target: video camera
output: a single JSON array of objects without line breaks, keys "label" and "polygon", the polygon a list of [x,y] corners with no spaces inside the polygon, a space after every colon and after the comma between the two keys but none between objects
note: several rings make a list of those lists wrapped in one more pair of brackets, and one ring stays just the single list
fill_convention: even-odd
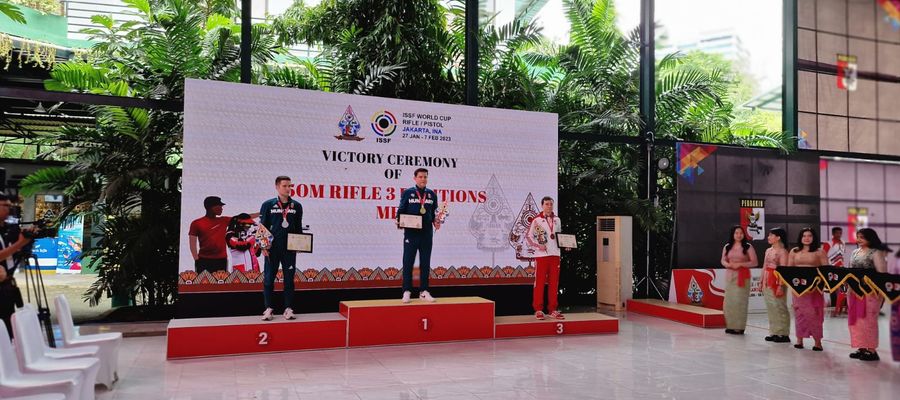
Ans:
[{"label": "video camera", "polygon": [[38,239],[52,237],[56,237],[58,232],[58,228],[51,226],[51,222],[47,219],[35,220],[37,221],[22,222],[18,225],[23,228],[31,226],[31,229],[22,229],[21,232],[24,237],[31,239]]}]

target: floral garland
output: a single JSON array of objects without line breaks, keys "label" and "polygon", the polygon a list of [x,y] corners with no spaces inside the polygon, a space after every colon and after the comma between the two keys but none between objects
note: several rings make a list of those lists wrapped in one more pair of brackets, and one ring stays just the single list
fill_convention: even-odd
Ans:
[{"label": "floral garland", "polygon": [[[25,64],[32,64],[41,68],[48,69],[52,69],[56,62],[57,51],[57,47],[43,43],[27,40],[17,40],[19,43],[17,60],[20,68]],[[0,64],[2,64],[4,70],[8,70],[14,57],[13,51],[18,49],[14,46],[13,37],[0,32]],[[73,51],[78,55],[77,51]]]}]

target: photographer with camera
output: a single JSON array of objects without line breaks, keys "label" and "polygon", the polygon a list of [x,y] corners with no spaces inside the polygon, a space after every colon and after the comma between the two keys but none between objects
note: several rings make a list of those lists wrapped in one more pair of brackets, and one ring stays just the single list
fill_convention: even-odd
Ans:
[{"label": "photographer with camera", "polygon": [[8,224],[7,219],[11,213],[12,204],[8,196],[0,193],[0,315],[12,337],[10,318],[16,307],[23,306],[21,293],[13,276],[20,261],[16,254],[32,242],[31,238],[26,237],[27,232],[22,231],[17,224]]}]

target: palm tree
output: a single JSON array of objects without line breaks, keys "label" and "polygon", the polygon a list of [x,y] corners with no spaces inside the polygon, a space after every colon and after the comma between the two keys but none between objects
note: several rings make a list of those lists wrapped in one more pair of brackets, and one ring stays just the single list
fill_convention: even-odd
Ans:
[{"label": "palm tree", "polygon": [[[616,13],[612,0],[564,0],[571,29],[570,43],[543,55],[533,55],[530,60],[552,72],[550,103],[546,111],[559,113],[560,130],[575,133],[600,133],[614,135],[637,136],[640,128],[639,107],[639,35],[636,29],[626,34],[616,27]],[[640,158],[639,147],[619,144],[561,141],[559,151],[560,166],[559,181],[561,214],[575,223],[567,229],[593,237],[595,215],[602,212],[633,215],[640,229],[656,232],[664,243],[671,239],[674,208],[673,176],[664,175],[659,178],[660,202],[656,204],[638,198],[641,166],[646,162]],[[788,150],[792,141],[781,132],[768,132],[759,125],[734,123],[734,106],[728,100],[728,93],[734,82],[728,71],[717,67],[702,67],[690,62],[681,53],[664,57],[656,64],[656,138],[768,146]],[[573,296],[593,290],[596,249],[589,245],[578,250],[574,257],[568,257],[562,281],[569,282],[564,295]],[[661,266],[667,266],[670,254],[668,245],[653,250]],[[643,239],[635,237],[636,249]]]},{"label": "palm tree", "polygon": [[[55,147],[44,158],[65,157],[75,160],[66,166],[41,170],[24,179],[22,190],[26,195],[48,189],[63,190],[68,201],[60,218],[82,215],[90,217],[97,226],[99,243],[84,254],[92,257],[89,264],[99,270],[99,278],[84,295],[94,305],[106,294],[122,295],[136,303],[157,305],[170,303],[177,294],[177,245],[179,236],[182,117],[180,113],[113,106],[91,106],[90,110],[96,118],[96,126],[89,128],[64,127],[42,139]],[[183,99],[185,78],[237,80],[239,76],[239,28],[233,23],[234,1],[193,2],[188,0],[126,0],[127,4],[141,17],[139,21],[117,22],[106,16],[93,17],[102,28],[86,30],[97,43],[87,61],[79,60],[56,64],[45,84],[47,90],[68,91],[163,100]],[[281,50],[265,25],[254,25],[252,31],[253,60],[258,72]]]}]

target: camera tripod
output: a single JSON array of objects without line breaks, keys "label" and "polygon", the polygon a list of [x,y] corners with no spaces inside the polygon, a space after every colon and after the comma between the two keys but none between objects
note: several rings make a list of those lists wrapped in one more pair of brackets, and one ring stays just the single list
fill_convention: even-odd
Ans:
[{"label": "camera tripod", "polygon": [[[55,348],[56,346],[55,336],[53,330],[46,289],[41,272],[37,256],[28,250],[24,259],[26,261],[22,268],[24,267],[27,302],[31,303],[31,293],[33,287],[35,296],[35,305],[37,309],[38,318],[45,331],[47,340],[49,346]],[[29,260],[33,261],[33,265],[27,262]]]}]

